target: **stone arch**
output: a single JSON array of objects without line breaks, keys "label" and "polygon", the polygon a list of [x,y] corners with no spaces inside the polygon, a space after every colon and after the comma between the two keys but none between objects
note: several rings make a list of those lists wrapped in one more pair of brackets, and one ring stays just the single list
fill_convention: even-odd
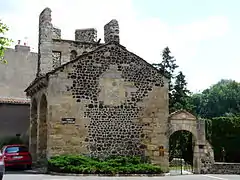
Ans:
[{"label": "stone arch", "polygon": [[73,49],[70,53],[70,60],[74,60],[77,56],[77,52],[74,50]]},{"label": "stone arch", "polygon": [[47,99],[45,94],[43,94],[40,100],[39,109],[39,118],[38,133],[39,131],[38,138],[38,160],[46,159],[47,155],[47,116],[48,112],[47,103]]},{"label": "stone arch", "polygon": [[31,103],[30,116],[30,128],[29,145],[30,151],[32,155],[32,159],[34,163],[35,162],[37,157],[37,140],[38,118],[38,117],[37,100],[34,98]]},{"label": "stone arch", "polygon": [[[199,148],[202,144],[204,146],[206,145],[205,134],[205,125],[201,125],[195,116],[188,112],[184,110],[179,110],[169,115],[168,122],[169,126],[168,133],[168,140],[174,132],[181,131],[187,131],[191,133],[193,138],[193,169],[194,173],[200,173],[200,169],[201,153],[199,153]],[[168,149],[170,148],[168,147],[167,147]]]}]

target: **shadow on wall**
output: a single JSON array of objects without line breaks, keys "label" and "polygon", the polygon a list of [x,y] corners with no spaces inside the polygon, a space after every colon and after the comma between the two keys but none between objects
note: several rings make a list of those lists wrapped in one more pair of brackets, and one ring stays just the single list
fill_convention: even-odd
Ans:
[{"label": "shadow on wall", "polygon": [[6,145],[19,144],[23,144],[27,146],[28,148],[28,136],[21,136],[20,134],[16,134],[16,136],[7,136],[0,139],[0,148],[1,148]]}]

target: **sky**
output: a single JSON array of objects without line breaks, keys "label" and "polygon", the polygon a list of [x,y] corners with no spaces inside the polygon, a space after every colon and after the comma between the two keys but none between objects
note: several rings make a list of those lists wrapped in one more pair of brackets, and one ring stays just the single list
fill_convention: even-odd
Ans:
[{"label": "sky", "polygon": [[179,66],[178,70],[183,72],[186,76],[188,87],[192,92],[198,92],[203,90],[223,79],[232,79],[240,82],[240,72],[238,72],[240,65],[240,20],[239,22],[240,13],[239,9],[240,5],[240,0],[134,0],[31,0],[0,0],[0,19],[7,24],[10,29],[6,36],[14,40],[13,46],[20,40],[27,43],[31,48],[32,51],[37,51],[38,35],[38,19],[39,15],[44,8],[48,7],[52,9],[52,22],[54,26],[61,29],[63,39],[74,39],[74,35],[75,29],[86,28],[96,28],[98,32],[98,38],[103,39],[103,26],[112,19],[117,19],[120,27],[120,43],[129,50],[140,56],[150,63],[157,63],[161,62],[161,52],[168,45]]}]

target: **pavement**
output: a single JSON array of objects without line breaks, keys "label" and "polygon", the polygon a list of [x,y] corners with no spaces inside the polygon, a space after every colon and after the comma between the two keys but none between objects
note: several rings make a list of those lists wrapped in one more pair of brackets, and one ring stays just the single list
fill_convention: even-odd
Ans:
[{"label": "pavement", "polygon": [[29,174],[23,173],[17,172],[19,173],[8,173],[4,176],[3,180],[136,180],[140,179],[145,180],[240,180],[240,176],[238,175],[184,175],[174,176],[154,177],[108,177],[88,176],[84,176],[80,177],[74,176],[53,176],[49,175],[33,174]]}]

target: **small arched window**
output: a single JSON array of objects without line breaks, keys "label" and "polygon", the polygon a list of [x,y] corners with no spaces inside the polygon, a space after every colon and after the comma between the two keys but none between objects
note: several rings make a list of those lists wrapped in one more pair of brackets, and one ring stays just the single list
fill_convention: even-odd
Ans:
[{"label": "small arched window", "polygon": [[70,60],[74,60],[77,56],[77,52],[74,50],[72,50],[70,54]]}]

